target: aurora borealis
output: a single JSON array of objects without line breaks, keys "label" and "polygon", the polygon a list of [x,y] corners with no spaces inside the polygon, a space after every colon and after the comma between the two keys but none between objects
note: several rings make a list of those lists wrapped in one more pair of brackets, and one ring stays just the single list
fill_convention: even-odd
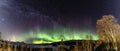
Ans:
[{"label": "aurora borealis", "polygon": [[[101,16],[109,14],[111,14],[118,18],[118,22],[120,22],[119,19],[118,13],[119,9],[119,1],[107,1],[109,0],[104,1],[100,0],[101,1],[93,0],[73,0],[75,1],[71,0],[0,0],[0,32],[2,32],[2,39],[7,40],[14,41],[18,41],[28,43],[32,43],[36,44],[41,43],[46,43],[59,42],[62,38],[64,41],[71,40],[87,40],[86,36],[89,35],[90,35],[94,38],[91,40],[97,40],[98,38],[98,34],[96,30],[96,20],[97,20],[102,17]],[[117,3],[118,5],[116,5]],[[114,4],[111,4],[112,3]]]},{"label": "aurora borealis", "polygon": [[93,32],[88,30],[83,31],[79,31],[66,29],[61,28],[63,29],[59,28],[61,29],[57,28],[60,30],[52,30],[54,31],[45,30],[43,31],[42,29],[42,31],[38,29],[35,31],[33,30],[32,32],[32,30],[28,32],[23,35],[23,33],[20,37],[20,35],[12,38],[11,41],[13,41],[18,42],[16,41],[22,42],[31,43],[32,42],[34,44],[48,43],[59,42],[60,42],[62,38],[64,41],[73,40],[88,40],[87,37],[88,36],[90,35],[92,38],[91,40],[98,40],[98,36]]},{"label": "aurora borealis", "polygon": [[[93,39],[91,40],[98,40],[98,39],[97,35],[95,35],[92,33],[85,31],[87,32],[83,31],[67,31],[65,30],[60,32],[58,31],[54,31],[49,34],[50,33],[44,32],[37,32],[37,35],[34,37],[41,40],[33,40],[33,43],[36,43],[34,44],[39,43],[46,43],[57,42],[61,41],[62,38],[64,41],[71,40],[87,40],[87,37],[86,36],[90,34],[91,34],[91,35]],[[32,33],[31,32],[31,34],[32,34]]]}]

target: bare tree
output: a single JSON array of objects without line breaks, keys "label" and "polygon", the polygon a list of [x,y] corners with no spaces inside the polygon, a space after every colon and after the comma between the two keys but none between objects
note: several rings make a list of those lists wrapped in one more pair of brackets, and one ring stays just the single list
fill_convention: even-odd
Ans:
[{"label": "bare tree", "polygon": [[[116,35],[119,34],[120,27],[116,20],[114,16],[110,15],[104,15],[101,19],[97,20],[97,26],[100,40],[101,40],[109,45],[106,46],[106,49],[114,48],[115,51],[118,51],[117,42],[117,40]],[[110,46],[109,43],[112,43]]]}]

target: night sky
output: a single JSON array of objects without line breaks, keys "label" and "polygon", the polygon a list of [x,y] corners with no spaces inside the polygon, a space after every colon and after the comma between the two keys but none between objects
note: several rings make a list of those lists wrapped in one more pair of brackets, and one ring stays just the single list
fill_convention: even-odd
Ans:
[{"label": "night sky", "polygon": [[[36,31],[41,32],[45,32],[49,33],[47,35],[51,35],[50,33],[57,32],[54,30],[58,30],[58,32],[62,32],[62,30],[67,29],[66,31],[69,30],[75,31],[79,31],[86,32],[86,30],[89,31],[93,31],[95,34],[96,30],[96,20],[100,18],[104,15],[110,14],[114,15],[119,21],[120,11],[119,0],[0,0],[0,30],[2,33],[2,38],[6,40],[12,40],[24,38],[26,40],[22,40],[25,42],[30,40],[31,44],[34,39],[39,39],[41,38],[31,37],[37,34]],[[31,36],[30,32],[34,32],[33,33]],[[41,36],[40,34],[39,36]]]}]

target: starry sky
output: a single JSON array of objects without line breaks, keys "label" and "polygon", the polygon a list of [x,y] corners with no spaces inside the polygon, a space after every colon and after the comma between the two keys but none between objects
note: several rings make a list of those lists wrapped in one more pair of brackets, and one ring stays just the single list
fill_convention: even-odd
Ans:
[{"label": "starry sky", "polygon": [[[92,31],[96,32],[96,20],[100,18],[102,18],[100,17],[107,14],[111,14],[114,15],[119,21],[120,12],[120,8],[119,3],[120,1],[116,0],[0,0],[0,30],[2,33],[2,38],[6,40],[17,39],[16,37],[25,37],[27,39],[32,39],[28,32],[33,32],[38,30],[43,31],[47,31],[47,32],[59,29],[61,28],[61,30],[66,29],[75,30],[86,31]],[[27,37],[28,36],[30,37]]]}]

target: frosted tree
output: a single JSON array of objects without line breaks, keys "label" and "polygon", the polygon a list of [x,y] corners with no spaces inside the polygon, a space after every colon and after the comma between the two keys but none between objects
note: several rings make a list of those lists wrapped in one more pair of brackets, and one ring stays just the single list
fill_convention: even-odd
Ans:
[{"label": "frosted tree", "polygon": [[[118,51],[117,43],[117,39],[116,35],[119,34],[120,27],[116,20],[114,16],[110,15],[104,15],[101,19],[97,20],[97,26],[99,35],[99,39],[108,44],[106,47],[106,49],[111,49],[112,48],[116,51]],[[112,43],[110,46],[109,43]]]}]

